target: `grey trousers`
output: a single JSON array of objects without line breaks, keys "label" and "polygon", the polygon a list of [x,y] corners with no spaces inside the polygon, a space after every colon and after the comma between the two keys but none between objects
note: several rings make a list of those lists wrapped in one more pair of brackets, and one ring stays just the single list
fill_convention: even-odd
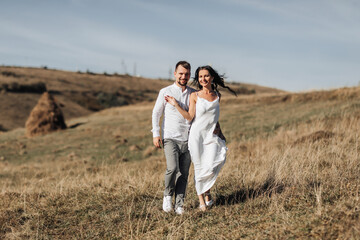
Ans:
[{"label": "grey trousers", "polygon": [[175,192],[175,207],[182,207],[184,203],[185,194],[186,190],[189,171],[190,166],[191,162],[190,154],[188,148],[188,142],[186,141],[184,142],[171,139],[164,139],[164,151],[166,159],[167,167],[165,174],[165,187],[164,196],[172,196]]}]

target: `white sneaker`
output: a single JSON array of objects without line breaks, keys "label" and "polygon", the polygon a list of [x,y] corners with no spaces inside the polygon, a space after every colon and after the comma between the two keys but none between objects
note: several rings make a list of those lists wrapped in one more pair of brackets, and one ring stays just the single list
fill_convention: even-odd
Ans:
[{"label": "white sneaker", "polygon": [[177,213],[175,214],[182,215],[184,212],[184,208],[182,207],[177,207],[175,211]]},{"label": "white sneaker", "polygon": [[172,211],[173,207],[172,206],[172,196],[164,196],[163,201],[163,209],[165,212],[169,212]]}]

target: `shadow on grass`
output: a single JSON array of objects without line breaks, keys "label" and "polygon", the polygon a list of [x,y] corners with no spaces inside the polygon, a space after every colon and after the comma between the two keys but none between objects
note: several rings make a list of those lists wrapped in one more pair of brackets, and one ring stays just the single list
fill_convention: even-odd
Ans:
[{"label": "shadow on grass", "polygon": [[77,123],[69,126],[68,128],[72,129],[84,124],[86,123],[84,122],[80,122],[82,123]]},{"label": "shadow on grass", "polygon": [[243,188],[232,193],[228,195],[221,195],[217,196],[215,205],[231,205],[235,204],[242,203],[250,199],[254,199],[261,196],[266,196],[270,197],[275,193],[280,193],[284,191],[285,187],[283,184],[277,184],[272,180],[267,180],[263,185],[258,188]]},{"label": "shadow on grass", "polygon": [[4,128],[0,123],[0,132],[4,132],[9,131],[5,128]]}]

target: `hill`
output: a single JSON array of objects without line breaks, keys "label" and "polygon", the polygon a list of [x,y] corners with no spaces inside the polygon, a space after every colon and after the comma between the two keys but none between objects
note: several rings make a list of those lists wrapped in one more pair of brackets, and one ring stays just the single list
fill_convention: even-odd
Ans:
[{"label": "hill", "polygon": [[[10,130],[19,127],[23,127],[32,109],[36,104],[42,92],[46,90],[56,97],[63,107],[65,119],[69,119],[88,115],[88,114],[111,107],[120,106],[152,101],[155,100],[160,89],[171,84],[171,80],[152,79],[115,74],[96,74],[89,71],[85,73],[79,72],[73,72],[41,68],[9,67],[0,66],[0,73],[0,113],[0,130]],[[230,84],[239,94],[249,94],[269,92],[282,92],[279,90],[273,89],[260,86],[245,84]]]},{"label": "hill", "polygon": [[73,128],[34,138],[24,138],[24,129],[20,128],[0,134],[0,238],[12,239],[18,238],[141,239],[209,239],[359,239],[360,149],[359,139],[360,113],[360,87],[294,94],[286,93],[247,95],[236,97],[226,96],[222,99],[220,122],[226,138],[229,150],[226,163],[220,174],[213,191],[216,203],[212,209],[204,213],[197,210],[198,204],[192,176],[190,174],[184,215],[166,214],[161,210],[163,189],[163,176],[166,164],[162,151],[152,148],[151,121],[152,102],[111,108],[67,121]]}]

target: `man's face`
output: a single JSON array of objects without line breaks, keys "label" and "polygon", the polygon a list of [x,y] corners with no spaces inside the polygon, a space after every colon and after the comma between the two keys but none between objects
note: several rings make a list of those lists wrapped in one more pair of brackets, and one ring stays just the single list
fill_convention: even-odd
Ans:
[{"label": "man's face", "polygon": [[182,86],[186,86],[188,81],[190,78],[190,70],[187,69],[180,65],[179,65],[174,73],[176,84],[181,87]]}]

